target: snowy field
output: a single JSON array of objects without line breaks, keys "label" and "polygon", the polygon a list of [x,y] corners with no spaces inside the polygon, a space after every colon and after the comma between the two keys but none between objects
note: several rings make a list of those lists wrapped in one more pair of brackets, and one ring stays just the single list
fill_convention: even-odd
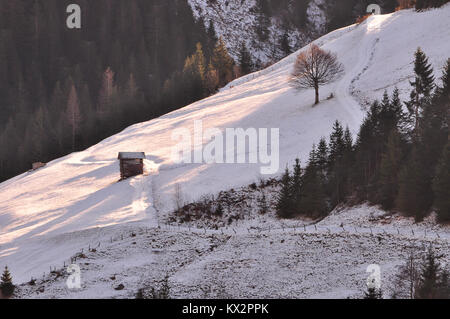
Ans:
[{"label": "snowy field", "polygon": [[[64,265],[57,265],[54,273],[36,278],[35,285],[25,284],[18,288],[17,297],[22,298],[134,298],[139,289],[159,288],[167,275],[172,298],[362,298],[366,289],[367,267],[374,263],[381,267],[382,288],[386,299],[391,296],[397,267],[402,265],[411,251],[424,253],[431,244],[441,263],[449,264],[450,258],[450,229],[438,226],[430,219],[420,224],[413,224],[413,220],[389,216],[373,207],[361,206],[352,209],[334,212],[330,217],[314,225],[291,221],[284,224],[270,217],[265,218],[264,228],[256,229],[251,222],[245,222],[215,231],[210,229],[190,228],[183,226],[163,225],[159,228],[149,228],[142,225],[132,224],[119,228],[113,226],[104,229],[104,237],[111,236],[108,240],[78,248],[76,263],[81,267],[81,289],[69,290],[66,285],[68,275],[62,270]],[[77,238],[88,238],[95,233],[91,231],[83,231],[73,234]],[[122,284],[124,289],[117,290]]]},{"label": "snowy field", "polygon": [[[368,18],[366,22],[335,31],[317,40],[317,44],[336,53],[345,67],[345,74],[340,80],[321,89],[322,102],[314,108],[314,93],[310,90],[299,92],[289,86],[288,81],[296,53],[267,69],[236,80],[215,95],[154,120],[132,126],[88,149],[51,162],[45,168],[23,174],[0,184],[0,267],[8,265],[16,282],[29,281],[31,277],[40,278],[53,267],[60,268],[81,249],[101,244],[97,253],[87,255],[84,290],[66,291],[60,278],[39,294],[24,291],[24,296],[87,297],[131,297],[143,279],[161,279],[165,271],[169,273],[175,296],[200,296],[200,292],[192,292],[193,287],[213,277],[220,281],[226,292],[234,297],[312,297],[350,296],[359,293],[368,263],[378,262],[389,271],[401,258],[411,241],[423,243],[433,240],[448,253],[448,229],[439,229],[439,236],[423,231],[411,231],[410,221],[396,220],[398,228],[376,223],[372,231],[359,222],[359,214],[364,222],[369,218],[370,208],[366,207],[339,217],[332,215],[321,223],[323,230],[307,229],[302,240],[299,228],[284,234],[282,227],[259,234],[229,229],[226,233],[209,230],[212,234],[167,228],[162,222],[175,207],[174,192],[179,184],[185,202],[195,201],[202,196],[257,182],[260,177],[260,164],[174,164],[171,159],[172,149],[176,142],[171,139],[173,130],[182,127],[192,130],[195,120],[203,120],[203,128],[280,128],[280,169],[276,176],[297,157],[306,159],[313,143],[330,133],[333,122],[337,119],[356,133],[364,115],[365,103],[381,96],[386,88],[390,94],[397,85],[405,98],[408,93],[408,82],[413,73],[413,54],[419,45],[430,58],[438,78],[450,51],[450,4],[441,9],[417,13],[410,10]],[[120,182],[117,154],[122,151],[143,151],[147,153],[146,175]],[[121,277],[126,289],[119,291],[109,289],[114,285],[108,276],[113,273]],[[374,231],[387,235],[380,242],[373,236]],[[343,221],[356,228],[343,230],[340,226]],[[285,283],[288,288],[279,292],[276,283]],[[133,232],[140,233],[135,240],[128,235]],[[113,241],[122,235],[126,235],[124,241]],[[318,282],[323,282],[316,290],[312,287]],[[255,288],[249,287],[248,282],[255,282]],[[335,97],[329,100],[325,99],[332,93]],[[259,283],[253,278],[263,278]]]}]

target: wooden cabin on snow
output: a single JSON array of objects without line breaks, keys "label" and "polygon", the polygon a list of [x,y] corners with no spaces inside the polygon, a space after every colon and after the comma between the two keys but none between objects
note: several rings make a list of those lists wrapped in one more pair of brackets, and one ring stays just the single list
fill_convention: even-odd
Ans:
[{"label": "wooden cabin on snow", "polygon": [[144,174],[144,166],[145,152],[119,152],[118,158],[120,161],[120,168],[121,180],[123,180],[135,176]]}]

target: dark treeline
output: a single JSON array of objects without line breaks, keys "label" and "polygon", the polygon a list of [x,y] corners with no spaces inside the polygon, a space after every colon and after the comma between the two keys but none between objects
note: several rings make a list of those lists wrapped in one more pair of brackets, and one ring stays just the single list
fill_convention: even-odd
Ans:
[{"label": "dark treeline", "polygon": [[223,42],[217,41],[213,25],[206,31],[203,20],[195,21],[187,1],[132,0],[124,1],[102,0],[76,0],[82,10],[81,29],[67,29],[66,24],[66,7],[74,1],[64,0],[0,0],[0,180],[6,179],[30,168],[32,162],[45,162],[76,150],[81,150],[117,132],[131,124],[150,119],[185,105],[215,91],[218,87],[233,78],[234,61],[229,57]]},{"label": "dark treeline", "polygon": [[428,8],[439,7],[446,3],[448,3],[450,0],[341,0],[337,1],[330,1],[327,5],[328,27],[329,31],[352,24],[357,18],[365,15],[367,8],[370,4],[376,4],[380,5],[383,14],[393,12],[398,9],[415,8],[420,11]]},{"label": "dark treeline", "polygon": [[355,23],[355,21],[358,17],[363,16],[367,14],[367,7],[371,4],[378,4],[381,8],[383,13],[387,13],[394,12],[398,4],[398,0],[340,0],[338,1],[329,1],[327,9],[328,21],[328,29],[332,30],[346,26]]},{"label": "dark treeline", "polygon": [[292,173],[287,169],[283,177],[277,205],[278,215],[283,218],[291,218],[301,215],[317,218],[327,214],[338,205],[343,203],[351,205],[366,202],[381,206],[383,209],[397,211],[421,221],[433,209],[437,212],[439,220],[443,222],[450,222],[450,150],[449,127],[450,105],[450,58],[439,82],[433,78],[433,70],[424,52],[418,49],[415,55],[415,77],[411,84],[411,98],[403,104],[396,89],[390,98],[386,92],[381,102],[375,100],[360,128],[356,142],[352,142],[352,134],[339,123],[335,123],[328,143],[324,137],[312,150],[307,167],[303,170],[298,159]]},{"label": "dark treeline", "polygon": [[413,0],[415,1],[410,0],[410,2],[414,2],[414,3],[416,10],[422,10],[430,8],[436,8],[440,7],[445,4],[449,2],[450,2],[450,0]]}]

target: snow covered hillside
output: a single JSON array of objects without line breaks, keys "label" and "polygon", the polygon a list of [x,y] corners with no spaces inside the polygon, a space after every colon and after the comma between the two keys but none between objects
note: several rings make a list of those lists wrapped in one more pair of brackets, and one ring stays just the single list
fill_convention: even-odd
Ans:
[{"label": "snow covered hillside", "polygon": [[[356,132],[362,120],[367,102],[380,97],[386,88],[390,94],[396,85],[405,97],[413,71],[413,54],[419,45],[430,58],[438,77],[442,66],[450,53],[450,4],[442,8],[419,13],[409,10],[387,15],[373,16],[360,25],[355,25],[335,31],[315,41],[319,46],[336,53],[345,67],[345,74],[340,80],[321,89],[322,102],[313,108],[314,94],[312,90],[299,92],[289,86],[288,79],[296,54],[290,56],[267,69],[236,80],[213,96],[151,121],[135,125],[84,151],[61,158],[36,171],[26,173],[0,184],[0,267],[8,264],[16,281],[22,282],[48,271],[50,266],[60,266],[83,247],[115,237],[136,225],[155,227],[176,205],[174,195],[178,184],[183,202],[190,202],[206,194],[212,194],[258,181],[260,177],[260,164],[173,164],[172,150],[177,141],[172,140],[173,129],[186,128],[192,131],[196,120],[203,120],[203,128],[280,128],[280,168],[278,174],[297,157],[306,159],[313,143],[330,133],[333,121],[338,120]],[[147,154],[145,175],[119,182],[118,151],[143,151]],[[190,272],[201,268],[209,265],[194,265]],[[334,98],[326,99],[333,92]],[[173,249],[183,250],[178,246]]]}]

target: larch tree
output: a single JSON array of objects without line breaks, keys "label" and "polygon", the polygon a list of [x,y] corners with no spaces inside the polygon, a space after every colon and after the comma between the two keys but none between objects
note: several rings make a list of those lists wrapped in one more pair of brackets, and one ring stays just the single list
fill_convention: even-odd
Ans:
[{"label": "larch tree", "polygon": [[79,129],[81,120],[78,97],[75,86],[76,85],[72,84],[68,98],[66,114],[68,122],[71,128],[71,132],[72,150],[75,151],[75,139]]},{"label": "larch tree", "polygon": [[206,89],[208,94],[212,94],[216,92],[219,86],[219,76],[218,72],[213,65],[212,62],[209,62],[205,77],[205,87]]},{"label": "larch tree", "polygon": [[316,106],[320,102],[319,95],[319,87],[326,84],[331,83],[339,78],[344,71],[344,67],[338,60],[336,55],[328,51],[323,50],[316,45],[313,44],[305,51],[299,54],[295,63],[293,72],[292,72],[290,81],[293,86],[299,89],[315,88],[315,102]]},{"label": "larch tree", "polygon": [[98,112],[100,116],[104,115],[108,113],[108,109],[111,103],[111,99],[115,91],[114,78],[114,73],[110,67],[108,67],[105,71],[102,78],[102,86],[99,95]]},{"label": "larch tree", "polygon": [[234,61],[229,54],[224,41],[221,37],[219,39],[213,53],[212,61],[214,68],[218,71],[219,79],[219,86],[223,86],[231,80],[233,76],[233,71]]},{"label": "larch tree", "polygon": [[196,49],[196,53],[186,58],[184,67],[183,72],[183,77],[185,84],[189,89],[190,94],[186,97],[188,101],[195,101],[200,99],[204,96],[205,86],[205,74],[206,70],[205,63],[205,58],[203,52],[201,43],[197,43]]},{"label": "larch tree", "polygon": [[204,78],[206,67],[205,56],[204,58],[203,48],[201,43],[197,43],[196,46],[196,51],[194,56],[194,63],[198,73],[201,78],[202,82],[204,79]]}]

